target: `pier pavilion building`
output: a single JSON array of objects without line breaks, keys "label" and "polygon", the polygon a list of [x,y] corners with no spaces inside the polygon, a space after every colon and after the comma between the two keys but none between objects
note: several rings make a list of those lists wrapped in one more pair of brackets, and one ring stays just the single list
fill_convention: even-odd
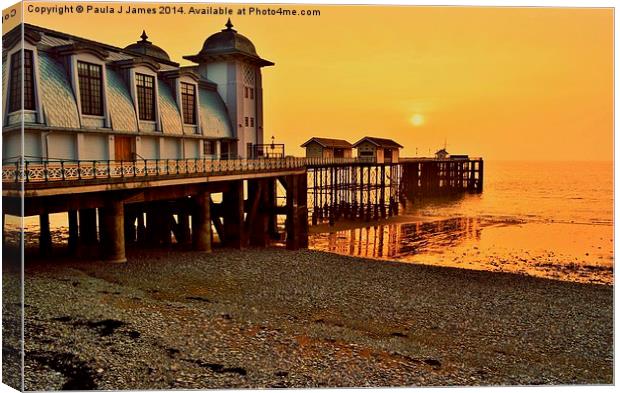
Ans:
[{"label": "pier pavilion building", "polygon": [[196,65],[181,66],[170,58],[166,51],[154,44],[144,31],[138,41],[121,48],[25,23],[22,42],[22,24],[3,36],[3,94],[6,98],[3,109],[3,157],[5,162],[22,155],[21,133],[23,113],[24,138],[23,155],[29,160],[114,160],[220,158],[253,158],[254,146],[263,144],[263,113],[261,68],[275,64],[260,57],[251,41],[236,31],[229,19],[224,29],[208,37],[198,54],[183,57]]}]

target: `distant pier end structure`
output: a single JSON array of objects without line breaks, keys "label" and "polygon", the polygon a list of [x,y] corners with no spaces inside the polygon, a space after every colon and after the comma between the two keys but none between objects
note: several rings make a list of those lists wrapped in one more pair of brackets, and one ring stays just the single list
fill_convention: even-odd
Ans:
[{"label": "distant pier end structure", "polygon": [[3,183],[3,236],[7,248],[21,253],[21,216],[39,216],[38,244],[41,255],[49,256],[53,251],[50,214],[65,213],[69,227],[67,250],[77,257],[95,257],[112,262],[126,262],[126,245],[156,246],[174,243],[206,252],[210,251],[213,241],[228,247],[265,246],[277,240],[293,250],[308,247],[308,225],[345,219],[379,220],[397,214],[403,201],[429,195],[482,191],[483,161],[465,156],[437,158],[407,158],[400,155],[401,144],[389,139],[366,136],[352,146],[348,141],[316,137],[305,143],[307,157],[286,157],[283,145],[264,142],[261,68],[275,64],[260,57],[251,41],[237,32],[229,19],[224,29],[208,37],[197,54],[184,57],[197,65],[184,67],[171,60],[165,50],[152,43],[144,30],[137,41],[121,48],[28,24],[20,25],[3,36]]},{"label": "distant pier end structure", "polygon": [[401,200],[411,202],[424,197],[445,196],[466,193],[481,193],[483,189],[484,162],[482,158],[476,157],[472,158],[467,155],[449,155],[445,149],[440,149],[433,158],[401,158],[402,169],[401,194]]}]

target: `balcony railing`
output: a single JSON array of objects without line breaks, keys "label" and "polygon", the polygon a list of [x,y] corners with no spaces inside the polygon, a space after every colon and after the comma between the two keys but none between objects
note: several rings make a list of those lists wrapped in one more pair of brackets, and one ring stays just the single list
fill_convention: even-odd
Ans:
[{"label": "balcony railing", "polygon": [[16,161],[12,163],[4,163],[2,169],[2,183],[15,182],[24,182],[28,183],[43,182],[106,179],[138,178],[172,176],[202,176],[234,173],[297,169],[303,168],[306,163],[305,158],[295,158],[291,157],[282,159],[230,160],[190,159],[148,159],[132,161],[92,160],[34,160]]},{"label": "balcony railing", "polygon": [[[186,177],[219,175],[235,173],[245,173],[299,169],[315,166],[359,164],[371,164],[375,162],[366,158],[308,158],[286,157],[282,158],[216,160],[212,159],[140,159],[132,161],[97,160],[54,160],[37,158],[22,160],[14,158],[10,161],[4,161],[2,168],[2,182],[6,184],[23,182],[29,183],[105,179],[142,178],[186,176]],[[434,160],[421,158],[412,159],[400,158],[401,163],[416,161]]]}]

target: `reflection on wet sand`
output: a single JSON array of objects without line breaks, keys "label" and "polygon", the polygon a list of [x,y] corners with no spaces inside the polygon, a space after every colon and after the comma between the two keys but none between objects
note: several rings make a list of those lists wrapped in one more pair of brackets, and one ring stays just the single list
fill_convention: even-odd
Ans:
[{"label": "reflection on wet sand", "polygon": [[613,283],[613,227],[605,225],[578,225],[559,223],[540,223],[472,217],[458,217],[425,222],[384,224],[361,228],[338,230],[328,233],[317,233],[311,236],[310,242],[311,248],[347,255],[389,260],[505,272],[510,272],[578,282]]}]

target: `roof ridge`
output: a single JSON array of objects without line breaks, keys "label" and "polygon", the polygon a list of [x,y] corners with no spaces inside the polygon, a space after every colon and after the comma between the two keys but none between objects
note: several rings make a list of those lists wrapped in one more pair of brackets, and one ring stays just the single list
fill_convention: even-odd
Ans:
[{"label": "roof ridge", "polygon": [[[111,45],[90,39],[63,32],[32,24],[23,22],[24,27],[27,27],[42,32],[47,35],[54,36],[63,39],[70,39],[100,46],[110,50],[131,56],[138,57],[135,52]],[[144,56],[150,57],[159,62],[172,66],[179,67],[180,63],[175,62],[171,60],[167,60],[145,54]]]}]

